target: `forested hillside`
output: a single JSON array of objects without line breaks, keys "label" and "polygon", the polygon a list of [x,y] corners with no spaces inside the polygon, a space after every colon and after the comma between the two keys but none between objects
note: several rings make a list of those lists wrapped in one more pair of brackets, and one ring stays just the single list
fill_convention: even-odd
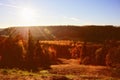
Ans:
[{"label": "forested hillside", "polygon": [[100,26],[91,25],[87,26],[39,26],[35,27],[37,26],[33,27],[35,26],[29,27],[13,27],[7,28],[1,31],[0,34],[3,35],[10,35],[14,37],[14,36],[19,34],[20,35],[24,37],[25,39],[28,35],[28,31],[29,32],[31,33],[32,37],[34,37],[35,40],[39,40],[37,39],[42,40],[74,40],[87,41],[100,42],[106,40],[120,40],[120,35],[119,37],[120,31],[120,27],[117,27],[109,25],[105,26]]}]

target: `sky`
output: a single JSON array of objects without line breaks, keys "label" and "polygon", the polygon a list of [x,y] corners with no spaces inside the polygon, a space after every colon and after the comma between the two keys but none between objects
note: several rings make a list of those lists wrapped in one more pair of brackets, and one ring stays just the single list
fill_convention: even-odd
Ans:
[{"label": "sky", "polygon": [[0,28],[15,26],[33,26],[50,25],[111,25],[120,26],[120,0],[0,0]]}]

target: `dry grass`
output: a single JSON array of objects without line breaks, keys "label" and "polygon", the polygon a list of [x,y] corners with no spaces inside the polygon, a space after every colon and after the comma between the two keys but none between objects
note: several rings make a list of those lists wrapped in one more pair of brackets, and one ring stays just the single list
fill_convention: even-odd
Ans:
[{"label": "dry grass", "polygon": [[[88,65],[90,66],[83,65],[79,65],[77,62],[77,60],[71,59],[70,60],[62,59],[63,62],[67,62],[66,63],[57,65],[52,65],[51,68],[53,69],[47,70],[42,70],[35,73],[31,71],[31,72],[19,70],[20,69],[0,69],[0,80],[120,80],[120,76],[119,78],[120,73],[120,69],[113,68],[109,68],[104,66],[96,66]],[[74,63],[75,62],[77,63]],[[72,64],[73,63],[75,64]]]}]

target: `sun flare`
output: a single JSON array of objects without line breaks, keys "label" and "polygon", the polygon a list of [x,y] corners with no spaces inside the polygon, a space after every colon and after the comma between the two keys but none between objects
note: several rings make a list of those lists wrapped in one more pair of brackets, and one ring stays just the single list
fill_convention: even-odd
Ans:
[{"label": "sun flare", "polygon": [[25,26],[34,25],[35,23],[36,17],[36,13],[34,9],[32,8],[21,8],[20,12],[19,10],[19,14],[20,20],[21,20],[23,25]]},{"label": "sun flare", "polygon": [[21,17],[22,15],[23,19],[28,20],[34,19],[33,18],[35,15],[35,11],[33,9],[29,8],[24,8],[21,12]]}]

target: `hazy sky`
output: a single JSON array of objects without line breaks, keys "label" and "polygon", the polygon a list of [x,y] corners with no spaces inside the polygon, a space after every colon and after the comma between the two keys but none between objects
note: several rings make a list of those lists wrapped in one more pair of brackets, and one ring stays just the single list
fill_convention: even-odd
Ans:
[{"label": "hazy sky", "polygon": [[112,25],[120,25],[120,0],[0,0],[0,27],[18,26],[36,25],[107,25],[105,24]]}]

